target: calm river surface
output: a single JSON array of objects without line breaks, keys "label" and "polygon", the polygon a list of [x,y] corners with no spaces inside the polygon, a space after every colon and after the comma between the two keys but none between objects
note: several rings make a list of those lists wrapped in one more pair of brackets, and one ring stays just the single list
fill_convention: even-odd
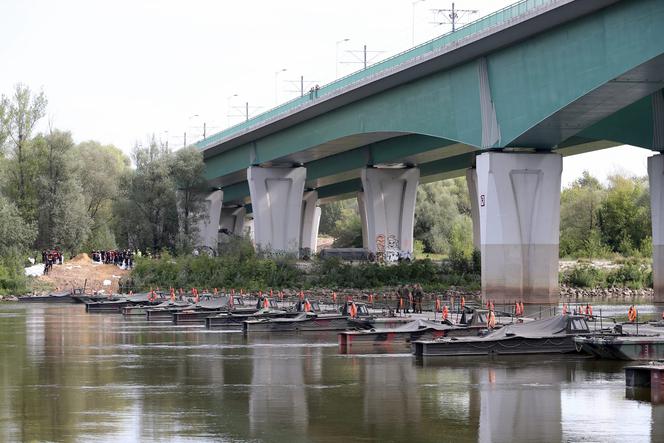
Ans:
[{"label": "calm river surface", "polygon": [[413,442],[468,441],[525,442],[592,441],[611,442],[664,441],[664,406],[636,399],[625,389],[623,363],[601,362],[579,358],[458,359],[417,362],[409,355],[339,355],[335,333],[268,336],[244,338],[240,333],[209,332],[199,327],[183,327],[124,318],[116,314],[86,314],[82,305],[61,306],[2,304],[0,308],[0,441],[267,441],[284,442],[378,441]]}]

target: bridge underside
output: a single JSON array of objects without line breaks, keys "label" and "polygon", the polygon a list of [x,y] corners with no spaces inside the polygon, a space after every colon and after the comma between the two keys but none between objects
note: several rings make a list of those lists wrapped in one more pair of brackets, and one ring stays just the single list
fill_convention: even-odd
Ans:
[{"label": "bridge underside", "polygon": [[[245,206],[250,213],[252,200],[260,204],[261,232],[267,232],[266,219],[283,220],[279,214],[305,191],[309,201],[321,204],[358,195],[365,230],[376,237],[364,240],[371,251],[385,253],[389,245],[412,244],[407,232],[415,199],[414,185],[464,175],[473,167],[474,201],[483,260],[483,291],[506,300],[512,293],[531,301],[552,301],[557,288],[557,267],[553,270],[558,248],[560,157],[626,144],[664,152],[664,2],[657,0],[552,0],[512,20],[508,25],[488,28],[481,33],[403,63],[403,68],[392,66],[317,102],[317,97],[281,117],[244,128],[235,135],[205,146],[206,178],[212,188],[223,190],[224,206]],[[294,204],[283,227],[288,230],[289,248],[311,235],[296,234],[298,210]],[[661,284],[664,302],[664,271],[655,273]],[[392,200],[405,209],[396,217]],[[299,220],[314,220],[310,209]],[[661,235],[653,232],[653,239],[664,239],[664,223]],[[263,234],[274,243],[278,236]],[[664,268],[664,257],[654,266]]]}]

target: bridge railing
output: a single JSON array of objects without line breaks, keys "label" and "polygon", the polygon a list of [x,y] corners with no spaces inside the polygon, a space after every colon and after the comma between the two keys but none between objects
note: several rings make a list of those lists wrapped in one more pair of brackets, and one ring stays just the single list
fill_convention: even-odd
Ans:
[{"label": "bridge railing", "polygon": [[447,33],[359,70],[333,81],[312,92],[303,95],[257,115],[246,121],[235,125],[210,136],[196,143],[198,147],[202,149],[215,144],[222,140],[241,133],[256,125],[277,119],[281,115],[295,110],[350,86],[371,79],[384,71],[394,70],[404,63],[414,61],[421,57],[494,27],[502,25],[522,15],[560,0],[523,0],[503,8],[465,25],[452,32]]}]

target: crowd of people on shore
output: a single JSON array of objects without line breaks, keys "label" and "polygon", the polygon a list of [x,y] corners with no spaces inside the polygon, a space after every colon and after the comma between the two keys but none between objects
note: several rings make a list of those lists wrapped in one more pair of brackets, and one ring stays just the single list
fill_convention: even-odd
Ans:
[{"label": "crowd of people on shore", "polygon": [[62,253],[57,249],[53,249],[49,250],[42,250],[42,262],[44,265],[44,275],[48,275],[52,268],[54,264],[63,264],[64,260]]},{"label": "crowd of people on shore", "polygon": [[133,269],[135,252],[130,249],[124,249],[122,250],[95,250],[91,252],[91,256],[94,262],[102,264],[113,264],[124,269]]}]

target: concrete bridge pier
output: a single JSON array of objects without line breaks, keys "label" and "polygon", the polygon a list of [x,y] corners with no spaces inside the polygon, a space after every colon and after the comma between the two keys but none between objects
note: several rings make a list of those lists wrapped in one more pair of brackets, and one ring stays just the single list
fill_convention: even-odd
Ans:
[{"label": "concrete bridge pier", "polygon": [[197,226],[199,238],[199,245],[208,247],[216,251],[218,243],[218,238],[219,222],[221,213],[223,197],[223,191],[219,190],[215,190],[205,195],[204,206],[202,211],[203,217],[198,221]]},{"label": "concrete bridge pier", "polygon": [[219,227],[220,232],[219,237],[219,241],[222,242],[228,241],[233,236],[243,236],[244,234],[245,219],[246,213],[244,206],[238,206],[234,207],[228,207],[222,208],[221,213]]},{"label": "concrete bridge pier", "polygon": [[251,199],[254,218],[254,233],[255,243],[258,248],[266,252],[297,254],[300,246],[300,231],[302,212],[302,200],[306,175],[306,167],[273,167],[267,168],[252,166],[247,169],[247,177]]},{"label": "concrete bridge pier", "polygon": [[367,168],[362,170],[361,179],[364,193],[357,201],[364,201],[360,206],[360,214],[364,213],[366,221],[363,225],[366,229],[367,249],[376,255],[378,260],[395,261],[402,257],[412,257],[413,243],[414,214],[417,190],[420,172],[418,168],[399,169],[377,168]]},{"label": "concrete bridge pier", "polygon": [[318,232],[319,228],[321,213],[321,208],[317,205],[318,201],[318,191],[308,191],[304,193],[302,201],[302,209],[300,235],[300,253],[302,257],[308,257],[316,253]]},{"label": "concrete bridge pier", "polygon": [[364,192],[358,192],[356,195],[358,206],[358,210],[360,217],[362,229],[362,246],[365,250],[369,249],[368,235],[367,216],[366,209]]},{"label": "concrete bridge pier", "polygon": [[471,210],[471,217],[473,228],[473,245],[475,250],[481,250],[480,231],[479,210],[479,206],[477,190],[477,172],[476,168],[470,168],[466,170],[466,178],[469,195]]},{"label": "concrete bridge pier", "polygon": [[521,300],[525,303],[558,303],[558,271],[560,204],[560,187],[562,167],[562,156],[552,153],[515,153],[489,152],[477,156],[477,200],[479,209],[482,270],[482,293],[484,298],[502,302]]},{"label": "concrete bridge pier", "polygon": [[653,273],[654,303],[664,303],[664,155],[658,154],[648,158],[648,171],[650,191],[651,205],[652,238],[653,256],[653,261],[652,265]]}]

